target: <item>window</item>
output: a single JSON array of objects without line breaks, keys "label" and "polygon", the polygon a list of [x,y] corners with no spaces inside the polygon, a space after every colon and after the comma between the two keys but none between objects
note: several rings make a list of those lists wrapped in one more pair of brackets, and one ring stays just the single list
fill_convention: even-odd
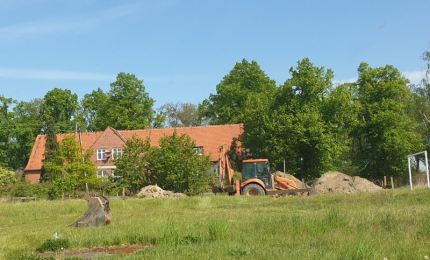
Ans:
[{"label": "window", "polygon": [[122,148],[113,148],[112,151],[112,159],[116,159],[122,157],[123,152]]},{"label": "window", "polygon": [[97,149],[97,160],[106,160],[106,150],[103,148],[99,149]]},{"label": "window", "polygon": [[108,172],[105,170],[99,170],[97,173],[97,177],[100,178],[107,178],[108,176]]},{"label": "window", "polygon": [[203,146],[197,146],[199,147],[194,147],[195,152],[199,155],[203,155],[204,151]]}]

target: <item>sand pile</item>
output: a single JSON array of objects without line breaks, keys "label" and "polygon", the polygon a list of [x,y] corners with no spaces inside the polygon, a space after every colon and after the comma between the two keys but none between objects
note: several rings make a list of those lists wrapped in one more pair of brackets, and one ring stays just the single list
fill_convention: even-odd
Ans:
[{"label": "sand pile", "polygon": [[163,198],[172,197],[177,198],[182,197],[186,197],[186,195],[182,193],[175,193],[171,191],[166,191],[156,185],[148,185],[150,186],[143,187],[137,195],[137,197],[144,198]]},{"label": "sand pile", "polygon": [[295,182],[300,189],[309,188],[309,186],[305,183],[304,183],[298,179],[294,176],[290,174],[279,171],[277,171],[273,174],[276,176],[278,176],[286,178]]},{"label": "sand pile", "polygon": [[328,193],[347,193],[370,192],[374,192],[382,190],[382,188],[369,181],[366,179],[356,176],[349,176],[340,172],[327,172],[314,182],[313,187],[313,192],[321,194]]}]

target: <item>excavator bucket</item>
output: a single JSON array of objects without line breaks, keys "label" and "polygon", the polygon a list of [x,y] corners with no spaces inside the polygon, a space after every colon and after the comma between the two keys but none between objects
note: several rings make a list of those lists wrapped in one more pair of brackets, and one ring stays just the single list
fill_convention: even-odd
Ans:
[{"label": "excavator bucket", "polygon": [[107,225],[111,223],[111,216],[109,204],[109,200],[103,196],[97,196],[95,197],[90,197],[88,200],[88,208],[85,214],[74,223],[73,226],[78,227],[87,227]]},{"label": "excavator bucket", "polygon": [[294,181],[284,177],[279,176],[275,176],[275,187],[278,189],[299,189],[298,185]]}]

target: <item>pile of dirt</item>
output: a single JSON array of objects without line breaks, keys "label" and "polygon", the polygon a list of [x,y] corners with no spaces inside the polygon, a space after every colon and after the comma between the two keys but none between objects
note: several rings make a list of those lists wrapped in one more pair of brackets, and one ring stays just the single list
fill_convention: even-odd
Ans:
[{"label": "pile of dirt", "polygon": [[344,174],[340,172],[328,172],[323,174],[320,178],[315,181],[312,187],[314,193],[320,194],[331,193],[348,193],[371,192],[376,192],[382,190],[382,188],[369,181],[366,179],[356,176],[351,176]]},{"label": "pile of dirt", "polygon": [[277,171],[273,174],[276,176],[283,177],[291,180],[295,182],[299,189],[303,189],[308,188],[310,187],[305,183],[301,181],[294,176],[290,174],[279,171]]},{"label": "pile of dirt", "polygon": [[171,191],[166,191],[161,188],[157,185],[151,185],[143,187],[137,195],[138,197],[143,198],[162,198],[173,197],[175,198],[186,197],[186,195],[182,193],[175,193]]}]

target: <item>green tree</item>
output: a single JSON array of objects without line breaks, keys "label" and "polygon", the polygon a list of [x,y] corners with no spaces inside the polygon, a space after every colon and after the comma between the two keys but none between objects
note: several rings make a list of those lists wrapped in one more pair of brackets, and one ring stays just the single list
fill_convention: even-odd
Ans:
[{"label": "green tree", "polygon": [[77,94],[72,93],[69,89],[64,90],[56,88],[47,93],[44,98],[41,110],[41,116],[44,121],[45,129],[49,124],[53,124],[58,132],[67,132],[75,130],[76,116],[79,107]]},{"label": "green tree", "polygon": [[25,101],[18,102],[13,109],[14,114],[13,123],[13,137],[11,140],[9,147],[9,155],[11,158],[11,162],[10,167],[16,169],[24,167],[28,160],[35,140],[37,135],[41,133],[43,126],[43,122],[41,118],[41,107],[44,101],[40,99],[35,99],[27,102]]},{"label": "green tree", "polygon": [[196,126],[201,124],[201,121],[198,108],[195,104],[189,103],[167,103],[161,107],[161,113],[167,118],[167,122],[168,126],[173,127],[181,127]]},{"label": "green tree", "polygon": [[145,90],[143,81],[138,79],[135,75],[126,73],[119,73],[117,76],[116,81],[111,84],[111,88],[109,94],[109,111],[110,111],[108,124],[114,128],[121,129],[142,129],[150,126],[154,116],[154,111],[152,108],[154,101]]},{"label": "green tree", "polygon": [[172,136],[163,137],[160,141],[160,147],[154,151],[154,153],[151,159],[151,167],[159,185],[165,189],[177,192],[184,192],[191,195],[202,193],[209,190],[211,181],[212,180],[210,171],[211,163],[209,157],[204,155],[198,155],[194,149],[195,144],[189,136],[185,135],[178,135],[175,131]]},{"label": "green tree", "polygon": [[115,162],[116,168],[116,175],[121,176],[121,185],[125,186],[133,194],[135,194],[144,186],[157,183],[151,167],[151,162],[153,155],[154,148],[151,147],[149,140],[143,140],[135,135],[131,139],[127,140],[122,157],[118,158]]},{"label": "green tree", "polygon": [[244,109],[246,101],[251,93],[261,93],[270,96],[274,94],[276,90],[276,83],[270,79],[255,61],[249,62],[245,59],[241,62],[236,64],[229,74],[225,76],[221,82],[216,87],[217,94],[211,94],[208,99],[204,100],[200,106],[201,116],[210,121],[211,124],[243,123],[244,117]]},{"label": "green tree", "polygon": [[12,111],[11,112],[11,107],[15,102],[13,99],[0,96],[0,154],[0,166],[9,167],[12,165],[10,154],[9,155],[10,149],[10,144],[13,139],[13,119],[14,115]]},{"label": "green tree", "polygon": [[47,180],[54,182],[56,184],[61,184],[62,188],[62,192],[73,192],[77,190],[84,190],[86,182],[87,184],[94,185],[98,184],[98,180],[96,176],[96,168],[90,159],[93,152],[92,150],[83,151],[73,135],[70,135],[65,137],[59,145],[54,160],[45,161],[44,164],[45,170],[47,174]]},{"label": "green tree", "polygon": [[6,192],[10,191],[12,185],[18,181],[17,175],[16,173],[5,168],[0,167],[0,194],[8,193]]},{"label": "green tree", "polygon": [[348,174],[353,175],[360,174],[352,158],[354,157],[352,133],[359,123],[358,116],[360,105],[357,99],[357,85],[353,83],[346,83],[338,86],[332,90],[323,103],[322,110],[323,119],[331,134],[336,141],[336,146],[335,155],[333,159],[334,168]]},{"label": "green tree", "polygon": [[412,96],[410,90],[407,86],[408,82],[395,67],[388,65],[384,67],[372,68],[367,63],[361,63],[358,70],[359,76],[357,83],[358,89],[358,99],[360,103],[359,116],[360,121],[353,133],[354,137],[355,155],[354,159],[361,170],[361,175],[373,177],[381,177],[385,175],[402,175],[406,169],[406,157],[409,153],[423,149],[419,135],[416,132],[416,122],[409,116],[408,111]]},{"label": "green tree", "polygon": [[331,132],[332,128],[327,123],[324,113],[324,108],[332,86],[333,72],[324,68],[315,66],[306,58],[298,62],[297,67],[290,69],[291,79],[287,80],[278,90],[275,97],[260,95],[255,95],[248,102],[246,107],[245,132],[244,140],[246,147],[251,149],[253,157],[266,157],[270,159],[276,168],[280,169],[285,159],[287,170],[296,174],[301,177],[316,177],[325,171],[335,167],[335,159],[339,154],[339,144]]},{"label": "green tree", "polygon": [[82,113],[88,129],[96,131],[104,130],[108,126],[118,129],[142,129],[150,126],[159,127],[163,122],[163,117],[156,115],[153,109],[154,100],[149,97],[142,80],[139,80],[135,75],[126,73],[119,73],[115,82],[111,83],[109,92],[105,93],[100,89],[86,95],[82,101]]},{"label": "green tree", "polygon": [[100,131],[106,129],[110,122],[108,118],[109,110],[109,97],[103,90],[99,88],[99,89],[93,91],[89,94],[85,95],[81,103],[83,115],[85,121],[87,126],[87,129],[93,131]]},{"label": "green tree", "polygon": [[427,149],[430,149],[430,51],[425,51],[422,57],[426,65],[426,71],[425,75],[420,84],[415,85],[411,84],[411,88],[413,92],[413,99],[411,109],[411,116],[415,118],[418,123],[418,131],[424,140],[426,141]]}]

